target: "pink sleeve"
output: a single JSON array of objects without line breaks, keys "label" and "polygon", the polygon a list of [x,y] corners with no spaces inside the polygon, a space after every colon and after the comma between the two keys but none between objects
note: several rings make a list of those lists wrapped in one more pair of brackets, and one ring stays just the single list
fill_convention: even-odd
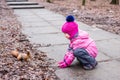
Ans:
[{"label": "pink sleeve", "polygon": [[65,68],[70,65],[71,65],[71,64],[73,61],[75,57],[74,56],[72,52],[70,51],[68,51],[65,55],[63,60],[62,61],[58,63],[60,68]]}]

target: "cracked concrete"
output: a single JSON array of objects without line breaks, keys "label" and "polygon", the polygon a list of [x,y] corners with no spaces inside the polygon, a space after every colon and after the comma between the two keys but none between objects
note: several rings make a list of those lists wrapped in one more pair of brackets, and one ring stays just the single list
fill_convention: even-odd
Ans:
[{"label": "cracked concrete", "polygon": [[[76,60],[74,61],[70,67],[63,69],[61,69],[57,68],[56,73],[60,80],[120,80],[120,40],[120,36],[104,31],[95,27],[91,27],[87,25],[77,21],[79,25],[79,28],[88,32],[90,35],[96,42],[99,52],[98,57],[97,55],[97,60],[99,63],[96,69],[89,71],[83,70]],[[39,44],[44,45],[38,49],[42,50],[40,51],[46,52],[47,56],[53,59],[57,62],[63,59],[63,57],[68,46],[69,41],[66,39],[60,29],[62,25],[65,21],[65,17],[61,15],[50,11],[45,9],[15,9],[14,12],[17,16],[18,19],[21,23],[23,27],[22,29],[23,33],[27,35],[29,40],[31,41],[31,43]],[[50,46],[45,46],[45,45],[49,45]],[[53,65],[55,66],[54,63]]]}]

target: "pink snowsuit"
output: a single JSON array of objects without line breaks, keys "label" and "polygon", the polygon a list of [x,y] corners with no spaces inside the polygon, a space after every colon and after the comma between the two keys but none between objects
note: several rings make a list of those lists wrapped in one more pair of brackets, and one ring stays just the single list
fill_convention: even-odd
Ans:
[{"label": "pink snowsuit", "polygon": [[90,38],[88,33],[84,31],[80,30],[79,29],[79,33],[78,36],[70,40],[70,48],[72,48],[72,50],[68,50],[65,55],[63,60],[59,62],[59,67],[64,68],[70,66],[73,61],[75,58],[74,53],[73,55],[73,50],[74,50],[78,48],[82,48],[86,50],[89,54],[90,55],[95,58],[97,56],[98,52],[98,50],[97,50],[95,42]]}]

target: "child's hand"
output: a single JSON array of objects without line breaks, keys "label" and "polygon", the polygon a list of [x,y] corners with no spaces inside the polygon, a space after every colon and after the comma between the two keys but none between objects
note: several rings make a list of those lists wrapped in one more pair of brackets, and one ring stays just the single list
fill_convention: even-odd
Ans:
[{"label": "child's hand", "polygon": [[62,61],[58,63],[58,67],[62,68],[66,68],[67,66],[64,61]]}]

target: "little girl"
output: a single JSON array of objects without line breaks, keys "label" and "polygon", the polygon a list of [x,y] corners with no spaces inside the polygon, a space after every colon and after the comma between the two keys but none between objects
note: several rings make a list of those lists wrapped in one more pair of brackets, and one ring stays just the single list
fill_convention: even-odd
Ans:
[{"label": "little girl", "polygon": [[80,63],[81,65],[82,63],[82,67],[87,70],[90,70],[95,68],[97,64],[97,60],[96,62],[95,57],[97,56],[98,52],[94,41],[92,41],[94,40],[90,38],[88,33],[84,31],[78,29],[78,25],[75,21],[74,23],[74,17],[71,15],[70,15],[66,17],[66,21],[62,27],[62,31],[65,35],[66,38],[70,40],[69,48],[68,49],[65,55],[63,60],[58,63],[58,66],[61,68],[65,68],[71,65],[71,64],[75,58],[75,56]]}]

